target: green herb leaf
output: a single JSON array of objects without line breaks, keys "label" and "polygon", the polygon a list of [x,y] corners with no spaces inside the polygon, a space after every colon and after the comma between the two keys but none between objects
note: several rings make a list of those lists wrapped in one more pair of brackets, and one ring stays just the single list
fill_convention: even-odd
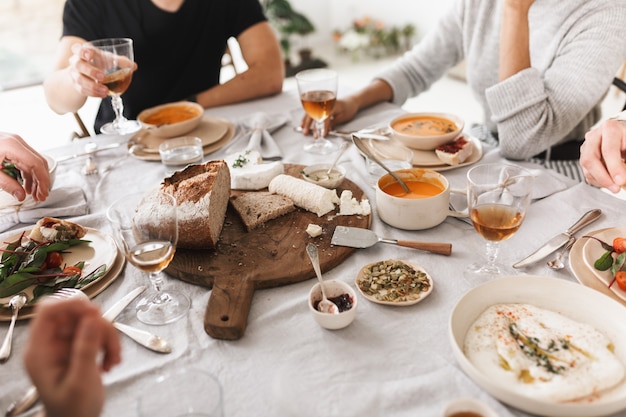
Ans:
[{"label": "green herb leaf", "polygon": [[613,264],[612,252],[611,251],[607,251],[599,258],[594,262],[594,268],[600,271],[605,271],[610,269]]}]

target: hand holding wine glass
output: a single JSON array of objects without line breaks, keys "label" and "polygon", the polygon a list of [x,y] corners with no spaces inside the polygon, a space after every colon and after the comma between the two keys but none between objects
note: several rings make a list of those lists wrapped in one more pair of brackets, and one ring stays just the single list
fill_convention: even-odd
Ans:
[{"label": "hand holding wine glass", "polygon": [[306,114],[315,121],[315,137],[312,142],[305,145],[304,149],[309,152],[321,154],[326,154],[334,152],[338,149],[337,145],[323,137],[323,133],[325,121],[330,117],[333,111],[337,95],[337,73],[329,69],[312,69],[299,72],[295,76],[297,83],[301,102]]},{"label": "hand holding wine glass", "polygon": [[169,323],[182,318],[187,312],[190,306],[190,301],[185,295],[177,291],[163,290],[164,283],[162,270],[166,268],[174,257],[178,238],[178,225],[176,199],[172,196],[158,191],[154,191],[143,196],[137,194],[125,196],[113,203],[107,211],[107,217],[113,226],[115,240],[129,262],[142,271],[148,272],[154,291],[146,295],[137,305],[137,318],[144,323],[157,325]]},{"label": "hand holding wine glass", "polygon": [[517,166],[502,164],[487,164],[477,166],[469,170],[467,175],[468,185],[467,193],[469,214],[475,229],[486,241],[487,262],[483,264],[479,262],[473,264],[466,270],[466,274],[469,278],[482,277],[495,277],[502,274],[503,267],[497,264],[499,242],[508,239],[514,235],[521,226],[525,218],[527,209],[530,203],[533,179],[532,174],[527,170]]},{"label": "hand holding wine glass", "polygon": [[107,134],[128,134],[137,132],[141,127],[140,123],[134,120],[129,120],[124,117],[123,112],[124,108],[121,96],[128,88],[131,82],[135,64],[134,59],[133,43],[132,39],[124,38],[111,38],[91,41],[85,44],[84,47],[94,49],[96,52],[90,63],[105,72],[105,80],[101,82],[109,89],[109,95],[111,96],[112,106],[116,115],[115,120],[102,126],[101,132]]}]

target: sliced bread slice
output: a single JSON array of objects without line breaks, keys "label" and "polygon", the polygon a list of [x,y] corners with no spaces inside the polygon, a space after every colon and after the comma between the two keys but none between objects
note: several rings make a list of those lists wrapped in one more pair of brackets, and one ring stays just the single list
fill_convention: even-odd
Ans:
[{"label": "sliced bread slice", "polygon": [[264,191],[259,192],[246,192],[235,195],[231,195],[230,202],[239,215],[248,231],[250,231],[264,224],[268,221],[277,218],[294,210],[295,206],[292,200],[284,196]]}]

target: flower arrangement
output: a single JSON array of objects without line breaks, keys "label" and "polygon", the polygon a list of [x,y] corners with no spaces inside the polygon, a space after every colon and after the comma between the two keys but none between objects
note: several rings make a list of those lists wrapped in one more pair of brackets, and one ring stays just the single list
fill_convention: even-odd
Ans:
[{"label": "flower arrangement", "polygon": [[396,54],[411,48],[416,31],[414,24],[407,24],[403,26],[395,26],[387,27],[381,20],[373,20],[368,16],[353,21],[351,27],[345,31],[337,30],[333,31],[333,39],[341,52],[351,53],[354,59],[358,59],[362,51],[376,58],[387,55]]}]

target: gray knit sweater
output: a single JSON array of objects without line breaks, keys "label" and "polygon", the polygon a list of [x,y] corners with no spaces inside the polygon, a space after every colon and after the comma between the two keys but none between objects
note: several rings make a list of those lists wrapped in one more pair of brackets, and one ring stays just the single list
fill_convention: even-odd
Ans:
[{"label": "gray knit sweater", "polygon": [[448,70],[462,60],[466,61],[468,83],[475,97],[484,109],[485,125],[499,136],[501,154],[506,158],[519,160],[528,158],[558,143],[574,139],[582,140],[585,133],[600,117],[600,104],[626,55],[626,0],[536,0],[529,11],[531,62],[532,66],[501,82],[498,81],[499,42],[502,0],[458,0],[432,31],[417,45],[389,68],[377,76],[390,84],[394,93],[393,103],[401,105],[409,98],[426,90]]}]

